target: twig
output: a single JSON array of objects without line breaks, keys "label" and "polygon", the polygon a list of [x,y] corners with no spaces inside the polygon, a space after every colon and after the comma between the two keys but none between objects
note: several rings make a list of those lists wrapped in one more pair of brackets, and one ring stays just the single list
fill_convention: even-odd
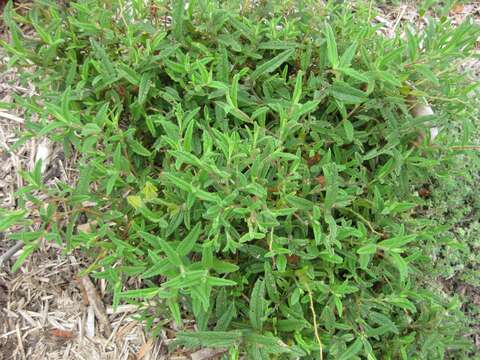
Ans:
[{"label": "twig", "polygon": [[15,115],[0,111],[0,117],[2,117],[9,120],[12,120],[21,124],[23,124],[25,120]]},{"label": "twig", "polygon": [[105,307],[96,290],[95,287],[87,275],[80,278],[82,284],[85,289],[89,302],[89,304],[93,306],[94,311],[97,318],[103,327],[105,332],[108,337],[111,335],[111,325],[109,321],[107,316]]},{"label": "twig", "polygon": [[397,17],[397,18],[392,29],[391,30],[391,34],[395,34],[396,29],[400,22],[408,6],[404,5],[401,11]]},{"label": "twig", "polygon": [[1,268],[4,262],[9,261],[7,260],[11,257],[24,246],[24,242],[20,241],[15,244],[15,245],[8,249],[5,253],[0,256],[0,268]]},{"label": "twig", "polygon": [[318,331],[318,327],[316,317],[317,316],[314,308],[313,295],[308,283],[305,283],[309,299],[310,305],[310,309],[312,313],[313,320],[314,334],[317,342],[319,346],[320,356],[320,360],[323,360],[323,347]]},{"label": "twig", "polygon": [[454,150],[475,150],[480,151],[480,145],[466,145],[464,146],[451,146],[447,149]]},{"label": "twig", "polygon": [[20,325],[18,322],[16,326],[17,344],[18,342],[17,348],[19,348],[21,353],[22,360],[26,360],[26,356],[25,349],[23,345],[23,342],[21,334]]}]

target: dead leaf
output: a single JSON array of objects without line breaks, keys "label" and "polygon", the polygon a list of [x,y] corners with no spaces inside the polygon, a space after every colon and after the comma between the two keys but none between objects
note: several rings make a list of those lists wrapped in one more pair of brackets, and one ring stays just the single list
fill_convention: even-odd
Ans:
[{"label": "dead leaf", "polygon": [[74,331],[57,329],[53,329],[49,332],[51,336],[59,338],[67,339],[71,339],[75,337],[76,335]]},{"label": "dead leaf", "polygon": [[314,155],[314,156],[307,159],[307,163],[310,167],[320,162],[321,158],[320,154],[318,153]]},{"label": "dead leaf", "polygon": [[418,193],[420,197],[424,198],[428,198],[431,192],[429,192],[431,191],[425,188],[422,188],[418,190]]},{"label": "dead leaf", "polygon": [[316,177],[316,180],[318,184],[322,187],[324,187],[326,182],[325,176],[320,176]]},{"label": "dead leaf", "polygon": [[298,264],[299,260],[300,260],[299,256],[295,255],[287,255],[287,260],[288,264],[292,264],[294,265]]},{"label": "dead leaf", "polygon": [[217,356],[222,354],[226,352],[226,350],[213,349],[209,348],[205,348],[195,352],[190,355],[191,360],[210,360],[216,358]]},{"label": "dead leaf", "polygon": [[91,233],[96,227],[98,223],[96,220],[92,220],[94,221],[90,221],[84,224],[77,225],[77,230],[86,233]]},{"label": "dead leaf", "polygon": [[462,4],[458,4],[453,7],[452,12],[454,14],[459,14],[464,12],[464,5]]}]

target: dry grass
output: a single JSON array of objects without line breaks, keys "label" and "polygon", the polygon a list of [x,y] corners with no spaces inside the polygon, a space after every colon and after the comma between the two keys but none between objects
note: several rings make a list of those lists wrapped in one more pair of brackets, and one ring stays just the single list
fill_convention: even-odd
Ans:
[{"label": "dry grass", "polygon": [[[88,265],[88,260],[75,253],[61,257],[62,250],[57,244],[43,242],[36,253],[25,262],[18,273],[12,274],[9,270],[9,261],[0,267],[0,360],[13,359],[191,359],[199,360],[216,358],[218,354],[206,348],[193,354],[181,353],[167,355],[168,333],[163,333],[154,341],[148,338],[141,325],[134,318],[136,308],[131,306],[120,306],[115,313],[106,301],[105,284],[100,282],[85,290],[78,278],[79,271]],[[66,160],[60,148],[45,140],[40,142],[28,141],[19,148],[13,149],[23,127],[23,112],[0,109],[0,206],[7,209],[15,209],[14,192],[24,185],[19,170],[30,170],[39,158],[43,159],[45,181],[52,185],[59,181],[74,184],[76,176],[75,156]],[[5,70],[3,65],[7,60],[0,52],[0,102],[10,103],[14,94],[28,97],[36,93],[32,84],[21,84],[17,73]],[[414,5],[405,4],[398,7],[380,9],[381,15],[374,19],[384,25],[382,32],[389,37],[401,22],[420,23],[425,20],[418,18]],[[459,22],[467,15],[476,15],[480,20],[480,3],[473,3],[456,9],[451,15],[453,20]],[[4,234],[0,234],[0,254],[3,254],[15,244],[4,240]],[[480,66],[478,60],[465,65],[479,74]],[[19,256],[20,250],[11,257],[10,262]]]}]

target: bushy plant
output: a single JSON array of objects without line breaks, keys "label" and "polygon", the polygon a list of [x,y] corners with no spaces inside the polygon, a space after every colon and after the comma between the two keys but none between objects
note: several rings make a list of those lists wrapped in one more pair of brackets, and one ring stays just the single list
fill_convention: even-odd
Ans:
[{"label": "bushy plant", "polygon": [[[354,6],[312,1],[222,2],[207,0],[163,2],[82,0],[58,4],[52,1],[37,1],[26,17],[15,13],[10,3],[3,15],[11,34],[11,42],[2,44],[11,57],[10,64],[24,70],[23,77],[35,83],[39,96],[15,100],[31,114],[38,114],[39,121],[27,121],[25,138],[46,136],[63,144],[66,156],[78,152],[78,180],[74,187],[61,183],[49,188],[42,183],[41,164],[24,176],[29,185],[18,192],[19,202],[29,207],[5,217],[3,227],[27,215],[41,218],[41,230],[14,234],[25,242],[25,249],[15,268],[35,249],[41,236],[65,245],[66,252],[78,248],[93,259],[86,273],[108,280],[114,306],[125,300],[147,306],[142,317],[154,334],[170,321],[177,322],[176,345],[229,348],[229,359],[247,353],[247,358],[438,359],[469,346],[460,337],[462,323],[457,320],[457,307],[421,285],[418,267],[429,260],[422,248],[436,237],[440,229],[422,225],[421,207],[425,201],[417,190],[463,146],[444,135],[452,122],[467,121],[471,106],[467,96],[474,87],[456,71],[458,60],[472,55],[479,29],[468,21],[456,27],[431,19],[424,30],[400,29],[396,38],[386,39],[372,23],[374,8],[360,3]],[[427,99],[435,108],[435,115],[413,117],[410,109]],[[18,24],[32,26],[36,36],[23,36]],[[142,279],[142,288],[129,288],[129,279]],[[93,231],[78,231],[78,224],[88,222]],[[441,131],[435,140],[429,134],[433,126]],[[186,325],[185,319],[194,319],[195,330]],[[48,195],[46,203],[39,194]]]}]

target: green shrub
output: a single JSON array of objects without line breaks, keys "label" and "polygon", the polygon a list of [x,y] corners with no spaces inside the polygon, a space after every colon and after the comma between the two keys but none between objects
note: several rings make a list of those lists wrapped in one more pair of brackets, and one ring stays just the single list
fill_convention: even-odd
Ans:
[{"label": "green shrub", "polygon": [[[27,120],[25,138],[46,136],[63,144],[66,157],[78,152],[78,180],[74,187],[61,183],[49,188],[42,183],[41,164],[23,177],[29,184],[18,192],[19,205],[30,203],[24,211],[6,216],[2,227],[26,215],[41,217],[41,230],[14,234],[26,243],[23,258],[34,251],[41,236],[65,245],[66,251],[78,248],[93,260],[86,272],[108,281],[114,306],[125,300],[147,305],[142,317],[154,334],[172,320],[179,328],[176,345],[228,347],[230,359],[246,354],[249,359],[273,358],[390,359],[440,359],[447,355],[461,356],[469,347],[461,337],[463,322],[458,319],[458,305],[423,287],[421,265],[430,262],[423,245],[433,243],[440,229],[424,225],[421,208],[425,201],[416,191],[466,143],[458,140],[453,148],[448,133],[449,126],[467,124],[472,106],[467,97],[474,87],[457,72],[458,60],[472,55],[479,30],[469,21],[456,27],[430,19],[425,30],[406,29],[406,35],[387,40],[372,23],[374,12],[371,6],[320,5],[313,1],[263,2],[254,6],[249,2],[183,1],[157,3],[87,0],[64,3],[37,1],[27,16],[18,15],[8,5],[3,16],[11,32],[11,42],[2,44],[11,56],[10,64],[24,70],[23,77],[35,83],[39,95],[27,100],[15,98],[31,114],[38,114],[39,121]],[[435,115],[412,117],[409,108],[425,99],[434,105]],[[35,36],[23,36],[18,23],[35,28]],[[78,224],[91,223],[94,231],[78,231]],[[438,138],[429,138],[431,127],[442,129]],[[130,279],[142,279],[142,288],[132,288]],[[196,332],[187,326],[184,319],[195,319]]]}]

